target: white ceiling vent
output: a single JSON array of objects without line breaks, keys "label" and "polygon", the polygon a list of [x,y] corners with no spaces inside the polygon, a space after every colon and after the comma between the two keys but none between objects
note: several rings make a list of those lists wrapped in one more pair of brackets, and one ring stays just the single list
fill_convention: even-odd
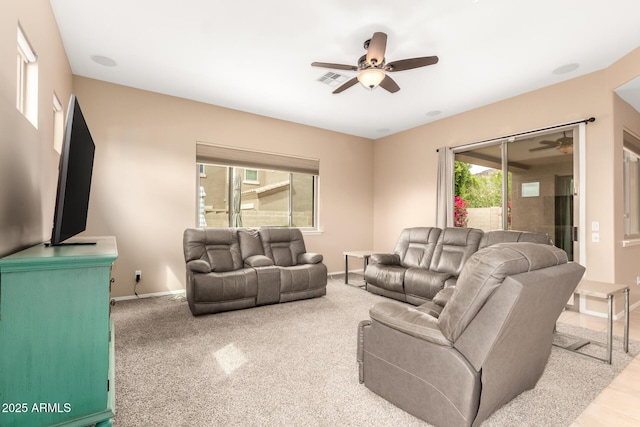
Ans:
[{"label": "white ceiling vent", "polygon": [[332,87],[336,87],[347,81],[348,77],[337,73],[332,72],[328,72],[316,80],[319,81]]}]

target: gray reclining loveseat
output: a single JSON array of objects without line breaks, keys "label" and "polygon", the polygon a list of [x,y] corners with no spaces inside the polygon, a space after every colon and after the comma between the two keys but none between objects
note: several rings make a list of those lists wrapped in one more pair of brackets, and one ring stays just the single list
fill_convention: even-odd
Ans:
[{"label": "gray reclining loveseat", "polygon": [[416,227],[403,229],[391,254],[373,254],[370,259],[370,263],[365,272],[366,289],[371,292],[416,305],[433,302],[430,306],[434,312],[439,313],[450,297],[459,275],[467,260],[478,250],[497,243],[510,242],[530,242],[552,244],[551,240],[546,233],[500,230],[485,232],[479,229],[467,228],[457,228]]},{"label": "gray reclining loveseat", "polygon": [[416,307],[392,301],[378,303],[370,309],[370,318],[359,325],[357,358],[360,368],[360,381],[373,391],[402,409],[438,427],[478,426],[493,412],[523,391],[533,388],[544,371],[551,349],[555,323],[585,271],[581,265],[567,262],[566,252],[553,246],[534,243],[500,243],[482,249],[470,256],[458,278],[451,297],[438,316],[430,314],[428,304]]},{"label": "gray reclining loveseat", "polygon": [[307,253],[300,229],[281,227],[265,227],[260,229],[236,228],[194,228],[185,230],[183,238],[183,246],[186,265],[186,287],[188,304],[193,315],[225,311],[322,296],[326,294],[327,270],[321,254]]}]

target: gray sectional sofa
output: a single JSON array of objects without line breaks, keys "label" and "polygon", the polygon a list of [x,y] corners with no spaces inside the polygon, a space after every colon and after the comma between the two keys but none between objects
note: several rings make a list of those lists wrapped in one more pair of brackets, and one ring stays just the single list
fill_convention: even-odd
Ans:
[{"label": "gray sectional sofa", "polygon": [[265,227],[259,229],[237,228],[194,228],[185,230],[183,237],[183,246],[186,265],[187,298],[190,310],[195,315],[247,308],[262,305],[318,297],[326,294],[327,276],[327,269],[320,254],[306,252],[303,236],[299,229],[284,227]]},{"label": "gray sectional sofa", "polygon": [[[360,370],[360,382],[377,394],[406,411],[438,427],[457,427],[478,426],[496,410],[522,392],[534,387],[543,372],[550,354],[555,324],[567,301],[584,273],[584,268],[577,263],[568,263],[566,252],[551,245],[521,242],[491,244],[470,255],[463,266],[449,300],[439,313],[433,313],[430,302],[415,307],[395,301],[380,302],[370,309],[370,319],[361,322],[358,330],[357,359]],[[412,232],[420,237],[426,254],[430,253],[431,231]],[[373,270],[381,286],[385,271],[397,272],[397,264],[395,269]],[[509,235],[491,235],[484,241],[488,244],[500,240]],[[468,232],[468,243],[479,246],[476,235]],[[410,260],[413,265],[423,260],[413,250]],[[456,259],[467,254],[464,244],[457,251]],[[418,267],[410,265],[405,267],[407,272]]]},{"label": "gray sectional sofa", "polygon": [[426,307],[437,316],[450,298],[463,267],[471,256],[479,250],[498,243],[511,242],[529,242],[547,244],[552,244],[550,237],[546,233],[515,231],[495,231],[485,232],[479,229],[463,228],[414,227],[402,230],[392,253],[373,254],[365,273],[366,289],[370,292],[415,305],[422,305],[427,303]]}]

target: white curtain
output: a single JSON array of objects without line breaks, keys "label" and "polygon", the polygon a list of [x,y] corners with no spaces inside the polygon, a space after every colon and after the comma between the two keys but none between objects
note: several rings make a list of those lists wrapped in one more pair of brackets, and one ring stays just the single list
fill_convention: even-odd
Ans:
[{"label": "white curtain", "polygon": [[453,227],[454,189],[454,154],[450,148],[446,147],[441,147],[438,151],[437,191],[436,218],[436,226],[440,228]]}]

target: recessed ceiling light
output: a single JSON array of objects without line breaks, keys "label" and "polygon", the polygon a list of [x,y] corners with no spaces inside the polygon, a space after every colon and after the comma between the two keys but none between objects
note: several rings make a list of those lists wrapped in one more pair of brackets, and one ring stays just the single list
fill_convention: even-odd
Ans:
[{"label": "recessed ceiling light", "polygon": [[377,129],[376,132],[381,133],[386,133],[390,131],[392,129],[386,128],[380,128],[382,129]]},{"label": "recessed ceiling light", "polygon": [[117,65],[116,61],[111,58],[104,56],[98,55],[94,55],[90,57],[93,61],[101,65],[109,67],[113,67]]},{"label": "recessed ceiling light", "polygon": [[575,70],[579,67],[579,63],[570,63],[559,67],[555,69],[552,73],[557,75],[564,74],[571,72]]},{"label": "recessed ceiling light", "polygon": [[426,113],[427,116],[432,117],[439,115],[442,113],[440,110],[433,110]]}]

